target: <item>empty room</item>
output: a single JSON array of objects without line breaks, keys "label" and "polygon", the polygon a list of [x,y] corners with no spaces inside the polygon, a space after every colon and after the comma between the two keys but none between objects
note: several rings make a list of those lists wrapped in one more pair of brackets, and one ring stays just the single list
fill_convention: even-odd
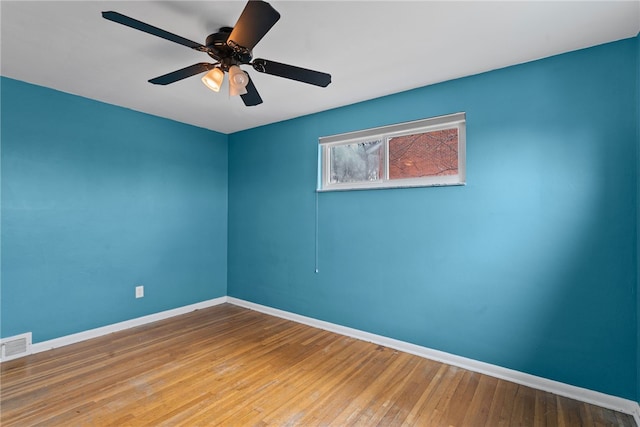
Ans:
[{"label": "empty room", "polygon": [[640,426],[640,1],[0,1],[0,423],[4,426]]}]

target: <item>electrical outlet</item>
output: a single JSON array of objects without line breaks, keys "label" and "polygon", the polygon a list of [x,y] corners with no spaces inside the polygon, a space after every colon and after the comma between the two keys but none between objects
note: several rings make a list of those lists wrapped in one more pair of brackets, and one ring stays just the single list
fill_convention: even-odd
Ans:
[{"label": "electrical outlet", "polygon": [[140,298],[144,297],[144,286],[136,286],[135,291],[135,296],[136,298]]}]

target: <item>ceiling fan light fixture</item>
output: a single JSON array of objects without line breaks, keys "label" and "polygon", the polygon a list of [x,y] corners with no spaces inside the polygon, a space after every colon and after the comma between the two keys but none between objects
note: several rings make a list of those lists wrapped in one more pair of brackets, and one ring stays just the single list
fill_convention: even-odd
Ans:
[{"label": "ceiling fan light fixture", "polygon": [[247,93],[246,87],[249,81],[248,74],[241,70],[239,66],[234,65],[229,68],[229,80],[230,96],[243,95]]},{"label": "ceiling fan light fixture", "polygon": [[210,71],[202,77],[202,81],[207,87],[216,92],[219,92],[221,86],[224,78],[224,73],[218,66]]}]

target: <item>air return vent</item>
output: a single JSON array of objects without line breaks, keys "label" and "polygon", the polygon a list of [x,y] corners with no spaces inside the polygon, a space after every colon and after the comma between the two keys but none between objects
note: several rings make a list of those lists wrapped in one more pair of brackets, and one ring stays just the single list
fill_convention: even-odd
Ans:
[{"label": "air return vent", "polygon": [[31,353],[32,336],[31,332],[7,338],[0,340],[0,361],[5,361],[28,355]]}]

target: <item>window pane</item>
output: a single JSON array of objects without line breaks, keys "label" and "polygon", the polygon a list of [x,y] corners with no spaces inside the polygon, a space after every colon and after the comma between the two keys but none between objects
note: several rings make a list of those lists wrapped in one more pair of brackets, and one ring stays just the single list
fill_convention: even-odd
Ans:
[{"label": "window pane", "polygon": [[384,171],[383,144],[383,140],[376,140],[366,142],[334,146],[330,150],[330,183],[340,183],[374,181],[381,179]]},{"label": "window pane", "polygon": [[453,175],[458,174],[458,128],[448,129],[389,138],[389,179],[415,178],[432,176]]}]

